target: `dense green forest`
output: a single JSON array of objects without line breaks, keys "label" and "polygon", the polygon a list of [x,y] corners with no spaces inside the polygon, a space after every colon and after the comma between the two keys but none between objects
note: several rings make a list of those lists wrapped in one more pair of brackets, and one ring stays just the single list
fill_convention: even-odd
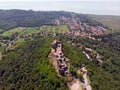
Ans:
[{"label": "dense green forest", "polygon": [[[49,62],[48,59],[48,55],[50,51],[50,43],[55,39],[51,37],[47,37],[37,38],[37,37],[32,40],[26,40],[28,41],[22,43],[12,51],[6,53],[6,57],[1,61],[0,62],[0,90],[49,90],[68,90],[67,86],[65,82],[65,78],[61,76],[58,76],[53,67]],[[82,53],[82,49],[78,49],[78,47],[72,45],[67,43],[65,40],[66,37],[63,37],[63,51],[65,55],[65,56],[69,58],[71,64],[70,69],[73,75],[77,76],[76,73],[76,69],[81,67],[81,63],[86,65],[88,70],[88,74],[90,78],[93,90],[119,90],[120,88],[119,80],[120,80],[119,74],[120,66],[119,68],[120,63],[119,60],[120,60],[119,56],[119,46],[116,47],[116,45],[112,46],[110,44],[112,41],[117,42],[119,41],[120,34],[116,35],[111,36],[110,34],[110,37],[112,37],[106,40],[106,37],[102,36],[102,41],[100,44],[99,42],[95,43],[92,41],[88,39],[82,38],[77,39],[77,40],[85,45],[89,44],[89,48],[90,47],[96,50],[104,56],[104,62],[106,62],[102,65],[100,65],[96,62],[92,62],[86,58],[86,56]],[[91,46],[96,43],[96,47]],[[118,49],[114,49],[114,48],[118,48]]]},{"label": "dense green forest", "polygon": [[[73,38],[69,37],[63,38],[67,40],[67,39],[72,40],[72,42],[76,43],[80,43],[86,46],[87,47],[91,48],[96,51],[100,53],[102,56],[103,54],[104,60],[104,64],[100,65],[96,62],[92,62],[86,59],[82,59],[83,57],[84,56],[80,57],[81,56],[80,54],[76,53],[77,49],[78,48],[71,50],[71,48],[72,47],[66,46],[70,48],[68,49],[67,53],[65,52],[64,52],[70,59],[71,58],[72,62],[71,60],[72,65],[76,66],[74,67],[79,67],[81,63],[81,62],[86,64],[89,70],[88,73],[90,77],[92,85],[93,85],[93,89],[96,90],[119,90],[120,88],[120,82],[119,84],[120,78],[120,71],[119,73],[120,69],[120,56],[119,58],[120,52],[120,33],[113,33],[115,34],[111,34],[98,36],[95,37],[99,40],[97,41],[95,41],[88,39],[87,39],[83,37]],[[101,42],[99,39],[101,38]],[[76,55],[78,54],[78,58]],[[69,56],[70,53],[70,57]],[[74,51],[75,50],[75,53]],[[73,57],[74,56],[76,57]]]},{"label": "dense green forest", "polygon": [[50,49],[50,43],[51,43],[53,39],[49,37],[50,38],[46,37],[47,38],[35,38],[35,40],[31,41],[27,41],[27,42],[22,44],[18,47],[12,51],[6,54],[6,58],[1,61],[0,62],[0,90],[66,90],[67,88],[65,84],[64,78],[57,75],[54,69],[50,63],[49,62],[47,57],[49,53]]}]

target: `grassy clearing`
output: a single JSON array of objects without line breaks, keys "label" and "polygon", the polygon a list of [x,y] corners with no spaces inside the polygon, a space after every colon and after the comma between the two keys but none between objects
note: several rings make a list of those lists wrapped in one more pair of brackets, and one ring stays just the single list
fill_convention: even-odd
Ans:
[{"label": "grassy clearing", "polygon": [[4,30],[0,29],[0,33],[1,32]]},{"label": "grassy clearing", "polygon": [[19,38],[16,42],[16,43],[20,43],[25,42],[25,39],[23,38]]},{"label": "grassy clearing", "polygon": [[19,28],[10,29],[10,30],[5,32],[0,35],[1,36],[8,36],[9,37],[13,35],[14,33],[18,32],[18,33],[22,32],[25,28],[26,27],[17,27]]},{"label": "grassy clearing", "polygon": [[[43,25],[45,26],[37,27],[20,27],[12,29],[9,30],[1,34],[0,35],[1,36],[6,36],[10,37],[15,33],[17,32],[18,33],[21,35],[26,34],[38,33],[45,30],[46,31],[48,31],[60,33],[64,31],[68,31],[69,29],[67,25],[53,26],[49,26]],[[0,31],[2,31],[1,28]]]},{"label": "grassy clearing", "polygon": [[5,32],[0,35],[1,36],[6,36],[10,37],[15,33],[17,32],[18,33],[22,35],[24,34],[28,34],[33,33],[38,31],[40,29],[37,27],[17,27],[19,28],[10,29],[10,30]]},{"label": "grassy clearing", "polygon": [[54,26],[45,26],[45,25],[41,27],[40,30],[41,31],[47,30],[50,31],[60,33],[64,31],[68,31],[69,29],[67,25]]},{"label": "grassy clearing", "polygon": [[23,32],[20,33],[22,34],[26,33],[27,34],[34,33],[38,31],[39,29],[39,27],[30,27],[26,28]]}]

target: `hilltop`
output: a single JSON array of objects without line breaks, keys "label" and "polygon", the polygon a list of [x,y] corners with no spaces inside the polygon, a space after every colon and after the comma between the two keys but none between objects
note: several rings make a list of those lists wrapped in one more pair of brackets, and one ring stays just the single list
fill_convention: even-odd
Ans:
[{"label": "hilltop", "polygon": [[75,15],[76,17],[80,18],[81,22],[86,22],[92,25],[92,24],[95,25],[101,24],[91,19],[85,15],[83,14],[79,14],[71,12],[59,11],[37,11],[27,10],[29,11],[25,10],[0,10],[0,28],[4,30],[6,30],[17,27],[29,27],[45,25],[54,25],[54,19],[61,17],[61,16],[70,17]]}]

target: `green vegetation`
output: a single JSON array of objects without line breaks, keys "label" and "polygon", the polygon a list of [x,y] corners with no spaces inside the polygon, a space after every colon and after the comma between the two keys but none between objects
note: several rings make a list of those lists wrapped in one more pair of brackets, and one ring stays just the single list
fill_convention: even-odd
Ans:
[{"label": "green vegetation", "polygon": [[[15,39],[14,44],[9,48],[11,48],[13,49],[17,47],[28,40],[29,39],[22,38],[20,38],[16,40]],[[30,38],[29,40],[31,40]]]},{"label": "green vegetation", "polygon": [[11,29],[1,34],[0,35],[1,36],[5,36],[3,37],[7,36],[10,37],[15,34],[18,33],[20,35],[29,34],[36,33],[39,29],[39,27],[16,27],[18,28]]},{"label": "green vegetation", "polygon": [[5,33],[0,34],[0,36],[5,37],[12,37],[13,35],[18,33],[19,35],[30,34],[34,33],[38,33],[42,31],[48,31],[53,32],[60,33],[64,31],[68,31],[69,29],[67,25],[53,26],[49,26],[43,25],[45,26],[37,27],[19,27],[12,29],[9,30],[4,32]]},{"label": "green vegetation", "polygon": [[19,28],[10,29],[10,30],[5,32],[0,35],[1,36],[6,36],[10,37],[11,36],[15,33],[19,33],[23,31],[24,29],[25,31],[25,27],[17,27]]},{"label": "green vegetation", "polygon": [[[60,35],[60,33],[69,30],[67,25],[62,25],[58,26],[54,25],[54,19],[59,17],[62,16],[71,16],[71,12],[36,12],[32,11],[16,10],[0,10],[0,41],[1,39],[0,46],[0,51],[4,57],[0,62],[0,90],[68,90],[64,77],[58,75],[55,71],[53,66],[49,63],[48,59],[48,55],[50,52],[50,45],[54,38],[50,37],[45,37],[39,36],[41,31],[50,32],[48,31],[59,33],[57,38],[58,40],[59,36],[59,35],[63,42],[63,52],[66,57],[70,59],[70,70],[74,77],[75,76],[81,78],[81,76],[76,75],[76,70],[81,67],[82,64],[85,64],[88,71],[88,75],[89,75],[93,90],[120,90],[120,82],[119,84],[120,78],[120,56],[119,58],[120,52],[120,33],[114,33],[106,35],[96,36],[95,37],[98,41],[94,41],[83,37],[72,38],[74,37],[64,36]],[[105,16],[98,18],[93,16],[93,20],[88,16],[90,15],[79,14],[81,15],[76,14],[76,17],[82,21],[80,22],[86,22],[87,24],[95,26],[96,25],[100,25],[104,24],[110,28],[114,29],[119,30],[119,23],[117,23],[116,22],[116,26],[113,25],[114,20],[111,19],[113,22],[109,21],[109,18],[102,18]],[[76,46],[72,46],[72,45],[65,42],[70,40],[74,43],[80,43],[87,47],[92,49],[104,56],[104,64],[100,65],[98,62],[94,61],[93,62],[87,59],[87,57],[82,53],[84,49],[81,49]],[[36,36],[35,35],[28,37],[22,37],[21,35],[33,34],[35,32]],[[98,23],[97,21],[98,20],[102,23]],[[16,37],[20,35],[19,39]],[[116,21],[118,22],[119,18],[118,21],[116,16]],[[6,49],[9,47],[8,51]]]},{"label": "green vegetation", "polygon": [[[50,44],[54,39],[50,37],[44,37],[42,38],[32,38],[32,40],[28,38],[24,39],[19,39],[15,42],[21,43],[16,48],[11,51],[7,52],[6,53],[6,58],[5,58],[1,61],[0,62],[0,90],[4,90],[16,89],[25,90],[25,89],[29,90],[33,89],[37,90],[41,89],[42,90],[68,90],[66,83],[65,85],[65,80],[62,76],[58,76],[54,69],[54,67],[49,63],[48,59],[48,55],[50,51]],[[77,68],[80,68],[83,63],[86,65],[91,82],[93,90],[118,90],[120,89],[119,80],[120,80],[119,73],[120,68],[119,67],[120,62],[119,61],[119,45],[115,44],[116,41],[118,43],[120,35],[120,34],[119,34],[112,35],[112,38],[109,38],[109,34],[108,36],[100,36],[103,38],[101,43],[92,41],[92,40],[87,39],[83,38],[77,38],[77,40],[76,41],[81,43],[95,50],[104,56],[104,64],[100,65],[96,62],[92,62],[86,58],[86,57],[82,52],[82,50],[77,47],[70,44],[66,43],[65,39],[67,39],[67,37],[62,37],[63,41],[63,51],[65,56],[70,59],[70,70],[73,75],[77,76],[76,72]],[[113,45],[111,45],[112,40],[113,41],[114,41]],[[96,44],[95,48],[92,44]],[[108,37],[108,39],[105,38]],[[99,38],[101,37],[96,37]]]},{"label": "green vegetation", "polygon": [[[120,88],[120,82],[119,84],[120,78],[120,66],[119,68],[120,62],[120,56],[119,58],[120,52],[120,33],[116,33],[112,34],[104,35],[100,36],[96,36],[97,39],[102,38],[102,41],[96,41],[96,42],[92,40],[84,38],[75,38],[74,37],[73,42],[80,43],[86,46],[87,47],[91,48],[101,54],[104,58],[104,64],[100,65],[95,61],[91,62],[92,61],[88,60],[81,54],[80,53],[81,49],[80,51],[77,47],[74,47],[74,48],[69,45],[64,45],[67,47],[63,49],[68,51],[66,53],[64,50],[65,55],[72,60],[71,63],[73,66],[72,65],[72,70],[75,74],[76,68],[76,67],[79,68],[81,64],[81,63],[85,63],[86,66],[87,64],[88,74],[89,76],[91,81],[93,90],[119,90]],[[69,39],[70,39],[72,40],[73,39],[69,37]],[[67,37],[66,39],[68,39]]]},{"label": "green vegetation", "polygon": [[14,89],[19,90],[55,90],[67,90],[67,86],[65,84],[64,78],[57,75],[52,65],[49,63],[47,55],[48,55],[50,50],[49,46],[53,39],[49,37],[45,37],[47,38],[40,38],[42,39],[35,38],[35,40],[26,41],[28,42],[22,44],[12,51],[7,53],[6,56],[6,58],[4,60],[0,61],[0,90],[10,90]]},{"label": "green vegetation", "polygon": [[39,29],[39,27],[30,27],[26,28],[23,32],[22,30],[21,34],[25,34],[36,33]]},{"label": "green vegetation", "polygon": [[25,42],[25,39],[24,38],[20,38],[16,41],[14,42],[19,43]]},{"label": "green vegetation", "polygon": [[68,31],[69,29],[67,25],[62,25],[58,26],[44,26],[40,27],[40,30],[43,31],[45,30],[53,32],[60,33],[64,31]]},{"label": "green vegetation", "polygon": [[69,16],[72,14],[68,12],[60,11],[58,12],[54,11],[48,12],[50,11],[46,12],[48,11],[36,11],[28,10],[30,11],[22,10],[0,10],[0,28],[4,30],[8,30],[12,28],[19,27],[38,27],[44,25],[54,25],[54,22],[53,22],[55,18],[57,18],[61,16]]},{"label": "green vegetation", "polygon": [[3,32],[2,28],[1,30],[0,28],[0,33]]},{"label": "green vegetation", "polygon": [[[88,74],[90,78],[93,90],[118,90],[120,89],[119,84],[119,80],[114,80],[115,76],[107,71],[98,64],[96,63],[98,62],[92,62],[86,58],[83,54],[81,50],[80,50],[76,47],[70,46],[72,45],[67,45],[65,44],[64,48],[63,48],[65,56],[67,56],[71,61],[70,60],[71,66],[71,71],[73,75],[77,76],[76,73],[76,69],[81,67],[81,63],[82,65],[83,63],[87,66],[88,72]],[[119,77],[119,74],[115,75]],[[115,67],[112,69],[116,69]],[[111,69],[110,67],[109,69]],[[118,67],[117,68],[118,70]]]},{"label": "green vegetation", "polygon": [[[116,32],[120,31],[120,16],[116,16],[104,15],[90,15],[90,19],[91,17],[92,19],[101,23],[105,25],[111,29],[112,29],[112,32]],[[88,14],[88,16],[89,16],[89,15]]]},{"label": "green vegetation", "polygon": [[[55,25],[54,21],[55,19],[60,17],[62,16],[69,17],[73,16],[73,13],[72,12],[56,11],[50,11],[52,12],[46,11],[36,11],[28,10],[30,11],[20,10],[0,10],[0,28],[4,30],[4,31],[7,30],[18,27],[37,27],[45,25],[49,25],[53,26]],[[76,17],[80,19],[80,21],[84,23],[84,22],[90,25],[94,26],[98,25],[105,26],[103,25],[100,23],[99,22],[99,21],[92,20],[90,16],[89,18],[88,16],[84,14],[80,14],[74,13],[76,16]]]}]

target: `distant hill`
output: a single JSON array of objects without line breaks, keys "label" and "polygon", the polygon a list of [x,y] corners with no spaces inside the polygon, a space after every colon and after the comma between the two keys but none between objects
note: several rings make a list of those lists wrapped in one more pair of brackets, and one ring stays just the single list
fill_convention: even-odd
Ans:
[{"label": "distant hill", "polygon": [[54,25],[54,19],[62,16],[68,17],[73,16],[75,16],[80,19],[81,22],[85,22],[86,24],[86,22],[90,25],[94,25],[92,26],[98,25],[102,25],[102,24],[94,20],[93,20],[86,15],[84,14],[79,14],[71,12],[57,11],[38,11],[26,10],[28,11],[24,10],[19,10],[13,9],[15,10],[0,10],[0,29],[7,30],[17,27],[34,27],[44,25]]},{"label": "distant hill", "polygon": [[120,16],[104,15],[87,15],[89,16],[94,20],[99,22],[105,25],[115,31],[120,31]]},{"label": "distant hill", "polygon": [[62,11],[58,12],[54,11],[49,12],[47,11],[36,11],[28,10],[30,11],[20,10],[0,10],[0,28],[4,30],[7,30],[12,28],[19,27],[19,26],[22,27],[29,27],[27,26],[32,27],[44,25],[52,25],[53,23],[52,21],[56,18],[61,16],[62,15],[66,16],[70,16],[70,13],[69,13]]}]

